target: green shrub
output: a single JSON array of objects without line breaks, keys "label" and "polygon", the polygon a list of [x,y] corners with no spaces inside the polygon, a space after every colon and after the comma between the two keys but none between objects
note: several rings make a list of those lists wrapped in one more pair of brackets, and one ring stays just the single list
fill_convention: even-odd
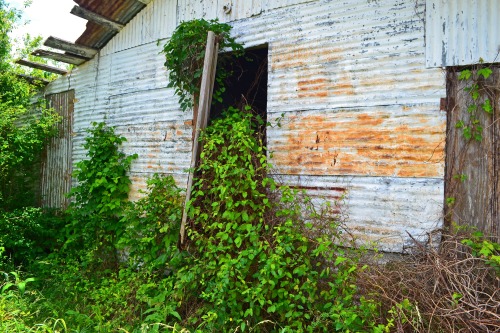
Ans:
[{"label": "green shrub", "polygon": [[126,253],[129,261],[133,267],[138,266],[151,272],[155,272],[159,270],[165,271],[169,269],[168,265],[179,252],[177,246],[183,202],[181,192],[172,177],[155,174],[152,178],[147,181],[147,195],[129,206],[124,215],[121,222],[124,227],[118,246]]},{"label": "green shrub", "polygon": [[5,251],[5,255],[10,263],[13,267],[21,265],[27,266],[33,263],[37,260],[44,258],[62,245],[61,230],[65,224],[65,216],[56,210],[45,210],[41,208],[27,207],[26,208],[15,210],[11,212],[0,211],[0,246],[4,247]]},{"label": "green shrub", "polygon": [[79,184],[68,193],[74,199],[69,208],[69,212],[72,217],[71,223],[66,228],[68,240],[67,246],[87,251],[87,259],[110,268],[117,269],[118,259],[115,246],[119,235],[123,228],[120,219],[128,203],[128,194],[131,182],[127,174],[130,169],[133,160],[137,158],[136,154],[129,156],[120,151],[119,147],[126,139],[115,134],[113,127],[109,127],[103,122],[93,123],[93,127],[86,131],[90,134],[85,140],[84,147],[87,151],[88,158],[77,163],[74,175]]}]

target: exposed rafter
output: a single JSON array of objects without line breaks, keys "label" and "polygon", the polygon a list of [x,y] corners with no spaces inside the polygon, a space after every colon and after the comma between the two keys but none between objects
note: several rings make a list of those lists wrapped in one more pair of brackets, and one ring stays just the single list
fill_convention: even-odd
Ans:
[{"label": "exposed rafter", "polygon": [[123,29],[124,25],[118,23],[84,8],[78,6],[74,6],[71,11],[71,14],[93,22],[105,27],[111,30],[118,32]]},{"label": "exposed rafter", "polygon": [[32,51],[32,55],[41,57],[46,58],[53,59],[53,60],[75,65],[79,65],[83,63],[88,60],[87,58],[83,58],[78,56],[61,53],[54,52],[46,50],[38,49],[33,52]]},{"label": "exposed rafter", "polygon": [[88,59],[92,58],[97,54],[98,50],[96,49],[81,45],[76,44],[51,36],[44,42],[44,45],[50,47],[68,52],[82,57]]},{"label": "exposed rafter", "polygon": [[32,84],[40,84],[47,85],[50,81],[40,78],[27,75],[23,74],[15,74],[19,77],[31,83]]},{"label": "exposed rafter", "polygon": [[62,75],[66,74],[67,72],[66,70],[54,67],[39,63],[28,61],[23,59],[19,59],[14,62],[17,63],[17,64],[37,69]]}]

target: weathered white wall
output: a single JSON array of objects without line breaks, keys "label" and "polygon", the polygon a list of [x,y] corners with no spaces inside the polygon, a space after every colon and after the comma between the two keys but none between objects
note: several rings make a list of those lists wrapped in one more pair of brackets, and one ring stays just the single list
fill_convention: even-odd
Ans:
[{"label": "weathered white wall", "polygon": [[500,30],[498,24],[498,19],[500,12],[500,1],[496,0],[426,0],[426,67],[463,66],[479,63],[480,58],[487,63],[500,62]]},{"label": "weathered white wall", "polygon": [[153,0],[150,5],[135,17],[95,58],[49,86],[47,93],[76,89],[74,125],[75,139],[73,154],[74,163],[83,158],[82,140],[91,122],[105,120],[129,141],[123,145],[127,153],[139,153],[139,158],[132,167],[134,186],[132,197],[136,197],[146,178],[155,172],[171,173],[180,184],[185,184],[191,149],[191,114],[181,112],[172,89],[168,88],[161,47],[180,21],[201,17],[210,18],[218,17],[234,26],[233,34],[249,47],[267,44],[269,48],[268,118],[272,122],[284,113],[283,126],[268,128],[268,148],[274,152],[271,162],[280,178],[290,185],[306,188],[315,197],[335,201],[344,196],[343,205],[355,234],[368,241],[376,241],[381,249],[399,251],[408,240],[407,231],[417,236],[442,224],[445,114],[439,110],[439,99],[445,96],[444,75],[439,69],[425,69],[424,21],[424,7],[407,0],[348,0],[340,1],[318,0],[269,0],[233,1],[231,13],[225,14],[222,7],[232,1],[170,0]]}]

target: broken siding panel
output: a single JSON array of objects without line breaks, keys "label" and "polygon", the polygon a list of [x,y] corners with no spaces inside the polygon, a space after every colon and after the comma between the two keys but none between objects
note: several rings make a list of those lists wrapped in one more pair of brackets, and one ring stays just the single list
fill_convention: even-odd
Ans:
[{"label": "broken siding panel", "polygon": [[341,206],[340,218],[345,221],[350,232],[360,241],[367,243],[375,243],[380,250],[399,252],[407,245],[411,245],[412,241],[408,233],[418,239],[425,240],[428,232],[440,227],[442,222],[443,210],[442,200],[444,191],[443,179],[425,179],[382,177],[311,176],[304,176],[276,175],[275,177],[283,184],[289,185],[295,188],[304,189],[317,205],[328,202],[334,207]]},{"label": "broken siding panel", "polygon": [[268,112],[280,112],[339,107],[356,107],[395,104],[438,103],[440,97],[445,95],[443,77],[440,70],[428,70],[424,69],[423,24],[415,12],[414,4],[402,4],[397,1],[376,2],[352,1],[348,3],[314,2],[299,6],[279,9],[233,26],[235,34],[250,47],[261,41],[269,43],[270,54],[269,91]]},{"label": "broken siding panel", "polygon": [[318,175],[324,174],[409,177],[443,178],[444,169],[445,114],[438,111],[434,105],[415,105],[395,106],[316,110],[312,111],[288,113],[280,120],[276,114],[268,115],[268,120],[272,123],[280,122],[281,126],[269,128],[267,132],[267,146],[272,153],[271,164],[284,173]]},{"label": "broken siding panel", "polygon": [[123,30],[114,37],[101,51],[101,55],[108,55],[141,45],[150,43],[154,43],[171,35],[176,26],[177,20],[177,1],[172,0],[152,1],[152,2],[126,25]]},{"label": "broken siding panel", "polygon": [[497,23],[500,10],[500,2],[496,0],[457,0],[453,1],[435,0],[426,0],[426,63],[427,67],[461,66],[478,63],[480,58],[487,62],[499,62],[500,40],[500,34]]}]

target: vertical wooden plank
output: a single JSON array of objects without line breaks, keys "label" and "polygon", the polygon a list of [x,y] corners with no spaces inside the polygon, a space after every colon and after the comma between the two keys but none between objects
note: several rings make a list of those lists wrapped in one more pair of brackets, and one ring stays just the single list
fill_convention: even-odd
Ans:
[{"label": "vertical wooden plank", "polygon": [[217,61],[218,45],[215,34],[209,30],[207,37],[207,43],[205,55],[201,86],[200,91],[200,96],[198,106],[198,113],[194,130],[194,136],[191,162],[186,192],[186,195],[180,232],[180,242],[182,246],[185,241],[185,230],[187,218],[187,206],[191,196],[191,190],[193,182],[193,173],[194,169],[198,163],[199,155],[201,149],[199,141],[200,132],[206,128],[209,114],[212,96]]},{"label": "vertical wooden plank", "polygon": [[[447,77],[448,102],[447,106],[448,114],[446,150],[446,172],[445,195],[449,202],[445,209],[446,223],[450,226],[454,224],[474,227],[500,242],[500,218],[499,214],[500,186],[500,153],[499,149],[500,123],[500,103],[499,99],[500,69],[497,68],[485,83],[493,95],[488,97],[495,104],[493,114],[488,114],[480,108],[475,112],[483,128],[482,134],[483,138],[480,142],[474,139],[466,140],[463,135],[463,129],[455,127],[458,121],[463,121],[467,124],[471,117],[466,107],[473,102],[469,93],[465,89],[468,83],[458,80],[458,74],[449,70]],[[485,97],[481,97],[480,104],[484,101]]]}]

